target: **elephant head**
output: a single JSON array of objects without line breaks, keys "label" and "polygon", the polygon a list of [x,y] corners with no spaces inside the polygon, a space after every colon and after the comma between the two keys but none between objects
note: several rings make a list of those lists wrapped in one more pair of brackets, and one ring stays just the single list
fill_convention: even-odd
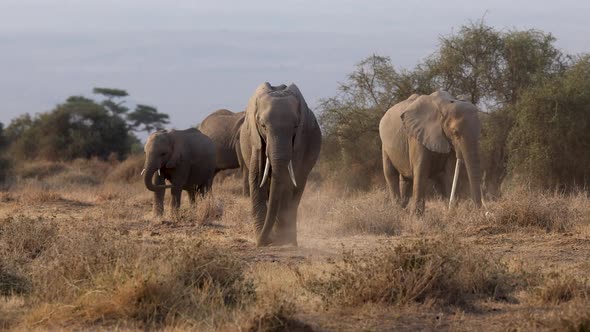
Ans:
[{"label": "elephant head", "polygon": [[267,213],[264,217],[264,225],[260,224],[261,220],[257,220],[258,242],[260,246],[268,242],[268,238],[279,213],[279,208],[285,209],[292,194],[297,185],[296,175],[304,152],[305,138],[304,132],[311,113],[299,89],[293,83],[288,87],[284,85],[273,87],[267,82],[258,87],[248,104],[242,135],[249,135],[240,139],[248,139],[252,150],[252,155],[257,165],[257,174],[263,174],[255,180],[260,183],[250,183],[251,190],[260,190],[269,184]]},{"label": "elephant head", "polygon": [[180,149],[174,149],[174,141],[167,131],[163,130],[159,130],[156,132],[151,134],[148,138],[144,147],[145,155],[145,161],[144,168],[142,172],[146,188],[151,191],[155,191],[159,189],[164,189],[172,187],[167,185],[155,185],[152,181],[154,173],[162,168],[175,168],[182,157],[180,153]]},{"label": "elephant head", "polygon": [[479,151],[479,139],[481,127],[476,106],[470,102],[456,99],[448,93],[443,91],[437,91],[430,95],[421,96],[415,99],[401,115],[402,121],[407,132],[429,150],[440,154],[449,153],[453,147],[457,158],[464,161],[470,184],[471,196],[476,206],[481,207],[481,173]]}]

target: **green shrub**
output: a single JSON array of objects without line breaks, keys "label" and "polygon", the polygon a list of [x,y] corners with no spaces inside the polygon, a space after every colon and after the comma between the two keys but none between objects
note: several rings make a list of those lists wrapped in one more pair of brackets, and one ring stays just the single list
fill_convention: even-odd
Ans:
[{"label": "green shrub", "polygon": [[579,188],[589,188],[590,182],[590,130],[590,54],[578,59],[572,67],[567,70],[565,74],[524,92],[516,106],[515,125],[509,136],[509,165],[512,172],[520,176],[520,180],[528,183],[537,188],[566,190],[573,191]]}]

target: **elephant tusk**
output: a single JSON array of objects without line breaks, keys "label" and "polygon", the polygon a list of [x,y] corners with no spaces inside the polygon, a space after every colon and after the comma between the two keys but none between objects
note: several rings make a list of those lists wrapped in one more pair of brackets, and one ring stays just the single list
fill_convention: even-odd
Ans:
[{"label": "elephant tusk", "polygon": [[268,157],[267,156],[263,177],[260,186],[260,188],[262,188],[267,180],[270,167],[270,162]]},{"label": "elephant tusk", "polygon": [[289,174],[292,182],[295,187],[297,187],[297,183],[296,182],[293,168],[292,163],[292,159],[289,163],[288,168]]},{"label": "elephant tusk", "polygon": [[449,203],[449,210],[452,206],[453,202],[455,198],[455,194],[458,180],[459,174],[460,173],[461,159],[457,159],[456,164],[453,180],[450,198]]},{"label": "elephant tusk", "polygon": [[144,174],[146,169],[145,168],[141,171],[140,175],[143,176],[143,174]]},{"label": "elephant tusk", "polygon": [[160,169],[158,169],[158,176],[161,176],[160,171]]}]

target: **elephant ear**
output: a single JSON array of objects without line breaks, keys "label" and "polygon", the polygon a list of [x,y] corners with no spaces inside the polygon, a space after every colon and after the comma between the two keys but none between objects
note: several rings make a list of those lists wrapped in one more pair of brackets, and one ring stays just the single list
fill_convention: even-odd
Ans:
[{"label": "elephant ear", "polygon": [[167,133],[167,135],[170,143],[172,154],[170,158],[166,164],[166,168],[176,168],[178,164],[179,164],[183,161],[182,145],[178,137],[175,137],[178,135],[174,135],[174,131]]},{"label": "elephant ear", "polygon": [[439,112],[437,104],[432,100],[431,96],[421,96],[412,103],[400,115],[404,126],[408,134],[416,139],[429,150],[438,153],[449,153],[451,149],[449,142],[443,131],[441,121],[442,114]]},{"label": "elephant ear", "polygon": [[250,138],[250,143],[253,149],[260,150],[262,146],[261,142],[261,138],[257,128],[257,121],[256,117],[257,113],[257,101],[260,94],[268,92],[270,89],[270,84],[267,82],[260,85],[250,99],[247,106],[245,119],[243,125],[249,134]]},{"label": "elephant ear", "polygon": [[294,84],[290,84],[287,89],[295,95],[299,102],[299,110],[300,118],[298,126],[296,131],[293,149],[294,149],[294,153],[298,155],[304,151],[305,145],[305,141],[306,131],[310,129],[309,126],[311,118],[314,116],[307,104],[301,92],[298,87]]}]

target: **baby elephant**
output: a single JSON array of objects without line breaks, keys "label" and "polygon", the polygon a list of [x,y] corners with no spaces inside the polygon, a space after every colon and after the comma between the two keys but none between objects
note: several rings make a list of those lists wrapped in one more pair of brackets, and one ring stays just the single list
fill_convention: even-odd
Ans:
[{"label": "baby elephant", "polygon": [[[215,171],[216,160],[214,143],[197,129],[192,128],[185,130],[160,130],[151,134],[148,138],[144,147],[145,155],[144,169],[142,173],[145,185],[147,189],[154,192],[154,203],[153,208],[155,216],[161,216],[163,212],[163,202],[166,188],[171,188],[172,197],[171,208],[174,214],[180,206],[181,193],[183,189],[188,192],[190,201],[194,204],[197,190],[202,195],[210,189]],[[172,185],[165,185],[165,179],[169,180]]]}]

